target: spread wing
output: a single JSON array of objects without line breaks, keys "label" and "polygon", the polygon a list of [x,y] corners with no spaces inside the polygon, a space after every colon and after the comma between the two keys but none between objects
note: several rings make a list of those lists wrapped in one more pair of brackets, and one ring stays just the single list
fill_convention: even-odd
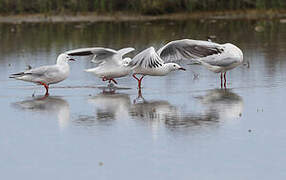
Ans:
[{"label": "spread wing", "polygon": [[93,59],[92,57],[92,62],[99,64],[109,62],[107,63],[112,63],[119,64],[122,59],[122,56],[134,50],[134,48],[124,48],[118,51],[112,49],[100,47],[95,47],[91,48],[83,48],[72,50],[65,52],[67,54],[71,56],[83,56],[94,55]]},{"label": "spread wing", "polygon": [[184,40],[180,40],[172,41],[168,43],[160,49],[158,50],[158,54],[165,62],[169,62],[183,60],[192,60],[204,58],[209,56],[221,54],[224,50],[219,44],[207,41],[194,40],[188,39],[182,39]]},{"label": "spread wing", "polygon": [[156,52],[154,48],[153,47],[149,47],[151,48],[148,48],[136,55],[129,64],[129,66],[131,66],[135,68],[138,67],[147,68],[156,68],[161,67],[164,63],[164,62],[159,56]]}]

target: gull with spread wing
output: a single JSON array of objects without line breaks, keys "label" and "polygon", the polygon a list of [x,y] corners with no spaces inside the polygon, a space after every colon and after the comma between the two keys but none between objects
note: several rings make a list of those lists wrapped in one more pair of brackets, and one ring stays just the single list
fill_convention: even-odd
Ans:
[{"label": "gull with spread wing", "polygon": [[116,85],[118,83],[113,79],[116,78],[123,77],[129,75],[132,69],[128,66],[131,60],[131,58],[123,58],[124,55],[129,53],[135,49],[130,47],[128,48],[124,48],[117,51],[112,49],[100,47],[94,47],[92,48],[82,48],[68,51],[65,53],[71,56],[83,56],[94,55],[94,56],[91,61],[97,64],[96,68],[87,69],[84,71],[93,73],[96,76],[100,78],[104,81],[109,81],[110,84],[112,80]]},{"label": "gull with spread wing", "polygon": [[192,60],[199,63],[204,66],[208,69],[216,73],[221,73],[221,88],[223,85],[223,78],[224,80],[224,87],[226,87],[226,72],[236,67],[241,64],[242,64],[243,60],[243,54],[241,50],[236,46],[230,43],[220,44],[208,41],[195,40],[187,39],[172,41],[168,43],[160,49],[157,52],[162,59],[166,62],[175,62],[181,60]]},{"label": "gull with spread wing", "polygon": [[45,96],[49,96],[49,86],[50,84],[54,84],[60,82],[64,80],[69,76],[70,70],[68,62],[71,61],[76,61],[69,56],[69,55],[63,53],[58,56],[57,61],[55,65],[42,66],[37,68],[33,68],[23,72],[12,74],[11,74],[10,78],[16,78],[14,79],[30,82],[45,86],[46,92]]},{"label": "gull with spread wing", "polygon": [[[144,50],[135,56],[129,64],[129,67],[132,67],[133,72],[133,76],[138,82],[138,87],[140,90],[141,86],[141,82],[143,78],[145,75],[156,76],[164,76],[171,72],[171,71],[180,70],[187,70],[175,63],[165,63],[156,52],[153,46]],[[139,79],[136,75],[138,75],[137,74],[142,75]]]}]

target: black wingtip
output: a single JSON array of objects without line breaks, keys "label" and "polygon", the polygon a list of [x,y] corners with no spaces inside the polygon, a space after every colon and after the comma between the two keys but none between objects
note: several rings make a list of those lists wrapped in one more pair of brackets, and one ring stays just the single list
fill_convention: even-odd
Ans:
[{"label": "black wingtip", "polygon": [[21,72],[19,73],[12,74],[8,77],[10,78],[14,78],[24,75],[24,72]]},{"label": "black wingtip", "polygon": [[81,52],[77,52],[71,53],[73,52],[69,53],[68,54],[68,55],[73,56],[85,56],[94,54],[90,51],[85,51]]}]

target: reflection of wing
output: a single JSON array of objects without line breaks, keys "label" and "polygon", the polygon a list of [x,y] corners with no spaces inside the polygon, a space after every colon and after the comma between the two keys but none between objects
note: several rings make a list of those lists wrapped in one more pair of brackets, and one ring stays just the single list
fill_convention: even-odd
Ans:
[{"label": "reflection of wing", "polygon": [[170,105],[170,103],[166,101],[149,101],[151,102],[144,101],[144,102],[136,104],[133,106],[130,112],[131,112],[131,116],[135,117],[139,117],[144,118],[151,120],[165,120],[167,115],[176,114],[177,112],[177,110],[175,106]]},{"label": "reflection of wing", "polygon": [[133,68],[139,67],[147,69],[152,68],[156,68],[161,67],[164,63],[164,62],[158,55],[153,47],[149,47],[151,48],[148,48],[136,55],[129,64],[129,66],[135,67]]},{"label": "reflection of wing", "polygon": [[[171,105],[168,101],[146,101],[143,97],[139,90],[139,97],[133,102],[135,103],[130,110],[130,114],[133,118],[147,120],[148,123],[151,123],[152,129],[156,131],[160,126],[164,125],[170,129],[174,129],[184,127],[202,126],[206,124],[208,125],[217,122],[217,117],[212,116],[193,113],[185,113],[175,106]],[[142,101],[137,101],[140,99]]]},{"label": "reflection of wing", "polygon": [[99,63],[106,62],[119,64],[120,61],[122,61],[122,57],[126,54],[134,50],[134,48],[124,48],[118,51],[112,49],[99,47],[95,47],[91,48],[83,48],[72,50],[65,52],[69,55],[74,56],[81,56],[94,55],[92,62]]},{"label": "reflection of wing", "polygon": [[198,98],[200,99],[202,104],[204,104],[207,108],[207,113],[210,114],[216,114],[216,117],[217,115],[219,119],[228,119],[232,120],[233,119],[238,118],[242,115],[243,107],[243,102],[242,98],[238,95],[234,93],[229,90],[225,90],[217,89],[209,92],[204,96]]},{"label": "reflection of wing", "polygon": [[97,117],[98,119],[103,118],[107,119],[113,117],[112,119],[120,117],[123,117],[128,116],[128,110],[131,104],[129,95],[125,94],[122,94],[117,93],[113,94],[99,94],[89,99],[88,102],[96,105],[97,107]]},{"label": "reflection of wing", "polygon": [[220,54],[225,50],[219,44],[207,41],[192,40],[188,39],[182,39],[184,40],[179,40],[173,41],[168,43],[160,49],[158,51],[159,56],[166,62],[172,61],[187,60],[193,60],[195,59],[207,57],[213,55]]},{"label": "reflection of wing", "polygon": [[32,99],[30,100],[26,100],[14,103],[12,105],[23,110],[25,110],[42,114],[42,113],[46,113],[49,115],[53,114],[57,115],[60,127],[65,127],[67,124],[69,120],[70,114],[69,106],[68,102],[61,98],[57,97],[53,97],[49,96],[50,97]]}]

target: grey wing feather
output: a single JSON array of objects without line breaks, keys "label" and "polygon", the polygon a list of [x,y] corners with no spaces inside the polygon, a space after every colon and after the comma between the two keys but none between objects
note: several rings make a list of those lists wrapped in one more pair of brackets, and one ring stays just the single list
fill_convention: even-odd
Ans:
[{"label": "grey wing feather", "polygon": [[164,62],[155,51],[156,50],[152,47],[148,48],[136,55],[129,64],[129,66],[136,67],[141,66],[139,67],[148,68],[156,68],[161,66],[165,63]]},{"label": "grey wing feather", "polygon": [[237,63],[237,60],[228,58],[224,59],[215,59],[217,60],[211,59],[202,59],[200,60],[211,65],[214,66],[227,67],[235,63]]},{"label": "grey wing feather", "polygon": [[91,48],[83,48],[67,51],[65,53],[71,56],[83,56],[94,55],[94,57],[92,59],[93,62],[100,63],[107,59],[112,59],[112,55],[113,57],[116,53],[117,55],[117,51],[116,51],[112,49],[100,47],[93,47]]},{"label": "grey wing feather", "polygon": [[125,48],[118,50],[118,55],[119,53],[121,57],[124,56],[124,55],[129,53],[135,50],[134,48],[130,47],[126,48]]},{"label": "grey wing feather", "polygon": [[159,48],[158,53],[163,60],[166,61],[171,61],[188,60],[192,60],[209,56],[222,53],[224,51],[219,44],[211,42],[205,41],[194,40],[186,39],[182,39],[184,40],[179,40],[170,42],[160,49]]},{"label": "grey wing feather", "polygon": [[50,77],[48,76],[53,76],[53,74],[57,74],[59,72],[59,68],[55,65],[50,65],[52,66],[43,66],[33,69],[29,70],[24,72],[24,74],[28,74],[36,76],[45,76]]}]

